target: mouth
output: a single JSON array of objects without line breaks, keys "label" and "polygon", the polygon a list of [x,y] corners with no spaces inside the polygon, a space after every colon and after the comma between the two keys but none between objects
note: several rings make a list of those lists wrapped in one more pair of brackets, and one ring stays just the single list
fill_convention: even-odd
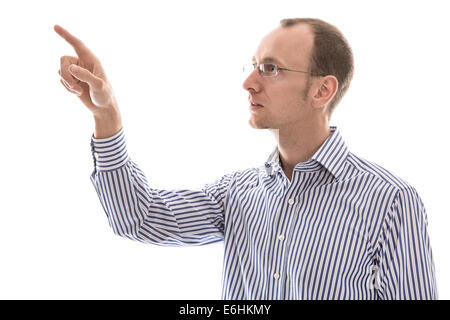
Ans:
[{"label": "mouth", "polygon": [[253,113],[258,111],[264,108],[263,107],[263,106],[258,104],[250,103],[249,110]]},{"label": "mouth", "polygon": [[251,106],[254,107],[263,107],[263,105],[256,103],[253,99],[249,98],[248,100],[249,100]]}]

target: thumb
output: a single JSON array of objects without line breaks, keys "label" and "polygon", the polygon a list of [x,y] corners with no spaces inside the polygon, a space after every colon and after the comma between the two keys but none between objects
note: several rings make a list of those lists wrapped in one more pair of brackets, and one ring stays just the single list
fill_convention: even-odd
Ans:
[{"label": "thumb", "polygon": [[88,70],[77,65],[73,64],[68,67],[69,71],[72,75],[74,77],[79,80],[88,84],[91,89],[95,90],[99,90],[102,88],[103,84],[103,80],[93,74]]}]

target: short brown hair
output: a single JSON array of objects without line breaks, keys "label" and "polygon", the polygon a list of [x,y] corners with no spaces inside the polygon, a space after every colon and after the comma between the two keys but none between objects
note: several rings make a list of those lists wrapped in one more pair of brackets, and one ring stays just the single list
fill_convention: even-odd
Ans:
[{"label": "short brown hair", "polygon": [[326,22],[319,19],[309,18],[290,18],[279,21],[282,27],[287,27],[302,23],[309,25],[314,35],[314,44],[310,60],[309,72],[322,75],[332,75],[336,77],[338,81],[338,88],[336,93],[329,105],[328,115],[330,118],[332,113],[348,89],[354,73],[354,62],[352,50],[346,39],[340,31],[334,26]]}]

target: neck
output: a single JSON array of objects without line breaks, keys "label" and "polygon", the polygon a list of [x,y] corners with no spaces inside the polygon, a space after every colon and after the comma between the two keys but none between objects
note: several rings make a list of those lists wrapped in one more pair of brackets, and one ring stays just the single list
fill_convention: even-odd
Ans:
[{"label": "neck", "polygon": [[281,165],[286,175],[291,181],[293,169],[298,163],[308,161],[330,135],[330,130],[328,120],[324,119],[323,121],[315,121],[310,124],[293,126],[281,128],[274,132],[278,142],[278,147],[280,155]]}]

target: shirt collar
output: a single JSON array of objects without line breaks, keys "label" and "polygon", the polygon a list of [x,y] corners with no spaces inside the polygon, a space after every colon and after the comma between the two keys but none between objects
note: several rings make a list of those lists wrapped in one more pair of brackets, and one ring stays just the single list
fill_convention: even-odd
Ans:
[{"label": "shirt collar", "polygon": [[[345,162],[349,151],[339,131],[336,126],[330,126],[330,134],[329,136],[315,153],[308,161],[299,163],[294,167],[294,171],[315,171],[321,167],[326,168],[337,180],[343,172]],[[265,163],[265,168],[268,175],[270,175],[281,170],[281,164],[280,162],[278,146],[276,146],[268,158]]]}]

